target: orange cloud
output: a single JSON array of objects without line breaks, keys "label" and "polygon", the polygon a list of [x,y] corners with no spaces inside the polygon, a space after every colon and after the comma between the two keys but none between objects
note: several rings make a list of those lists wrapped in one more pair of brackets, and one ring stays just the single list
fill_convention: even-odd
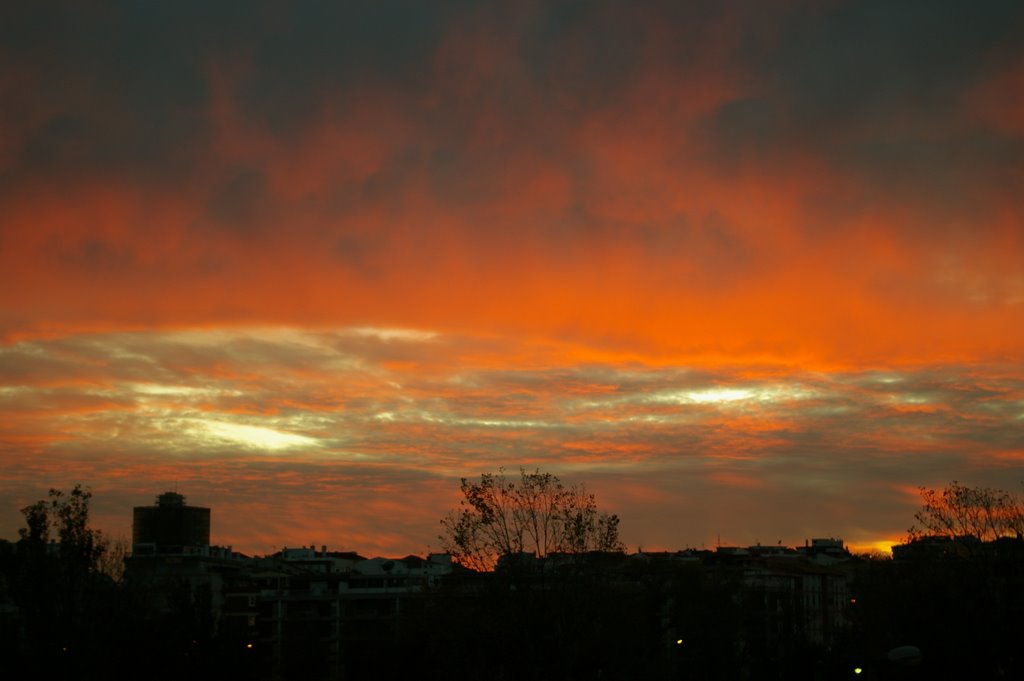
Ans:
[{"label": "orange cloud", "polygon": [[[261,548],[278,532],[304,544],[320,526],[380,550],[419,550],[412,537],[431,538],[459,476],[525,463],[589,477],[639,521],[634,541],[661,544],[771,535],[769,520],[811,532],[799,515],[816,503],[829,522],[871,542],[899,530],[911,503],[878,480],[910,485],[1010,474],[1019,467],[1024,245],[1020,222],[1020,49],[1005,9],[944,8],[935,16],[935,44],[908,30],[918,18],[897,7],[867,21],[868,5],[783,3],[767,8],[721,8],[699,3],[453,8],[442,2],[410,8],[402,21],[371,11],[352,18],[327,5],[302,11],[253,9],[229,32],[214,22],[181,40],[182,23],[140,27],[134,15],[113,14],[104,22],[68,7],[13,25],[37,37],[0,46],[0,226],[0,403],[9,417],[0,427],[8,535],[30,490],[87,479],[123,504],[143,503],[175,478],[224,504],[224,543]],[[305,487],[346,499],[343,512],[300,494]],[[284,500],[267,526],[247,526],[249,517],[276,512],[260,493]],[[150,35],[158,59],[121,36]],[[316,486],[333,467],[358,471]],[[849,35],[859,17],[870,39]]]}]

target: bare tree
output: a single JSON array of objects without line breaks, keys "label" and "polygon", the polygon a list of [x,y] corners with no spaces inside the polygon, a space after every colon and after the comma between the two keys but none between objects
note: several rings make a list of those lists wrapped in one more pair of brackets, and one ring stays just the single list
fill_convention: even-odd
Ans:
[{"label": "bare tree", "polygon": [[127,537],[121,536],[115,539],[107,541],[105,550],[97,561],[97,571],[111,578],[115,583],[119,583],[123,580],[125,568],[125,561],[130,553],[131,545]]},{"label": "bare tree", "polygon": [[566,486],[553,474],[536,470],[529,472],[521,468],[518,479],[506,477],[503,468],[496,474],[484,473],[478,483],[462,477],[460,508],[451,512],[441,521],[443,532],[440,537],[443,547],[461,564],[479,570],[492,570],[499,557],[526,552],[541,557],[557,552],[580,553],[591,551],[621,551],[625,549],[618,535],[619,518],[599,511],[593,494],[588,493],[583,485]]},{"label": "bare tree", "polygon": [[1021,536],[1024,532],[1024,498],[1003,490],[980,487],[969,487],[954,481],[940,491],[920,487],[923,506],[915,515],[918,524],[909,528],[908,533],[911,540],[928,535],[959,537],[974,537],[984,542],[1006,536]]}]

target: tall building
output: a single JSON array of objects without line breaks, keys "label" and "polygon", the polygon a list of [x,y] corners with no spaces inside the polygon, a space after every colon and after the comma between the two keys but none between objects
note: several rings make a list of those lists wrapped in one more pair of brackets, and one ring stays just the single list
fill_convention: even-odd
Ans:
[{"label": "tall building", "polygon": [[156,505],[135,507],[133,514],[133,555],[175,554],[196,553],[208,550],[210,539],[210,509],[206,508],[186,505],[184,496],[173,492],[165,492],[157,497]]}]

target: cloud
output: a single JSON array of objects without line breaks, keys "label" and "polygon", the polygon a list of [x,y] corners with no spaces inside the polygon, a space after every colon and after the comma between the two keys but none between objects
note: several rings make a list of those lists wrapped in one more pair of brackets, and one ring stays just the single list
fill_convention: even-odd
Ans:
[{"label": "cloud", "polygon": [[[433,538],[434,524],[453,503],[458,478],[507,466],[541,467],[590,484],[623,516],[627,541],[662,546],[707,541],[715,530],[737,537],[762,536],[771,527],[807,527],[811,517],[830,526],[817,532],[872,531],[887,537],[901,528],[895,509],[911,512],[894,485],[940,484],[955,477],[999,484],[1016,470],[1024,443],[1017,426],[1024,397],[1024,379],[1010,368],[938,366],[865,372],[816,372],[769,366],[703,368],[583,363],[514,368],[478,360],[495,340],[441,335],[428,330],[355,328],[323,331],[277,328],[87,335],[24,343],[2,350],[0,360],[38,359],[5,376],[0,402],[15,418],[0,429],[7,475],[3,496],[23,502],[37,480],[81,479],[129,505],[175,481],[191,494],[208,494],[215,482],[224,543],[263,542],[280,522],[283,542],[296,535],[282,518],[312,529],[321,489],[349,520],[326,523],[324,534],[391,535],[396,552],[413,551]],[[669,508],[692,514],[698,506],[714,523],[647,522],[666,498]],[[273,525],[250,529],[239,524],[241,505]],[[81,369],[62,378],[51,369],[54,358],[63,358]],[[757,523],[739,511],[760,504]],[[255,490],[262,490],[266,500],[256,507]],[[359,487],[338,497],[343,483]],[[394,361],[396,350],[416,361]],[[110,520],[123,528],[128,515]],[[387,509],[377,520],[369,509]]]},{"label": "cloud", "polygon": [[[719,498],[793,509],[793,489],[843,514],[863,488],[888,512],[899,506],[882,480],[916,484],[921,477],[973,472],[987,481],[1016,468],[1024,261],[1020,225],[1021,130],[1015,94],[1021,71],[1018,4],[900,6],[845,2],[722,7],[720,3],[422,3],[390,0],[362,8],[349,3],[145,6],[11,5],[0,15],[0,306],[0,401],[16,418],[0,427],[14,477],[2,498],[23,500],[31,480],[89,470],[101,459],[115,482],[138,461],[160,462],[148,483],[204,460],[222,476],[292,462],[306,485],[323,462],[390,471],[404,466],[441,488],[459,476],[518,462],[599,476],[610,495],[614,476],[645,472],[628,483],[683,512],[713,502],[723,524],[738,523]],[[650,508],[622,494],[657,542],[674,535]],[[115,484],[120,499],[147,500],[152,493]],[[316,444],[268,451],[261,440]],[[261,472],[267,494],[288,486]],[[885,525],[879,511],[857,527]]]}]

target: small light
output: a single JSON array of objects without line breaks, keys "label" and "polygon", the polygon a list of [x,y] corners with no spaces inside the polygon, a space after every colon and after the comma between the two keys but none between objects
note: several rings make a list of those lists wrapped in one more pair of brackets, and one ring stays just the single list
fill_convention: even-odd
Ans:
[{"label": "small light", "polygon": [[683,643],[683,639],[677,639],[675,643],[677,644],[675,645],[682,645]]},{"label": "small light", "polygon": [[863,672],[862,668],[858,667],[857,667],[853,669],[855,675],[859,675]]},{"label": "small light", "polygon": [[247,643],[246,646],[247,649],[251,649],[253,648],[253,644],[251,643]]}]

